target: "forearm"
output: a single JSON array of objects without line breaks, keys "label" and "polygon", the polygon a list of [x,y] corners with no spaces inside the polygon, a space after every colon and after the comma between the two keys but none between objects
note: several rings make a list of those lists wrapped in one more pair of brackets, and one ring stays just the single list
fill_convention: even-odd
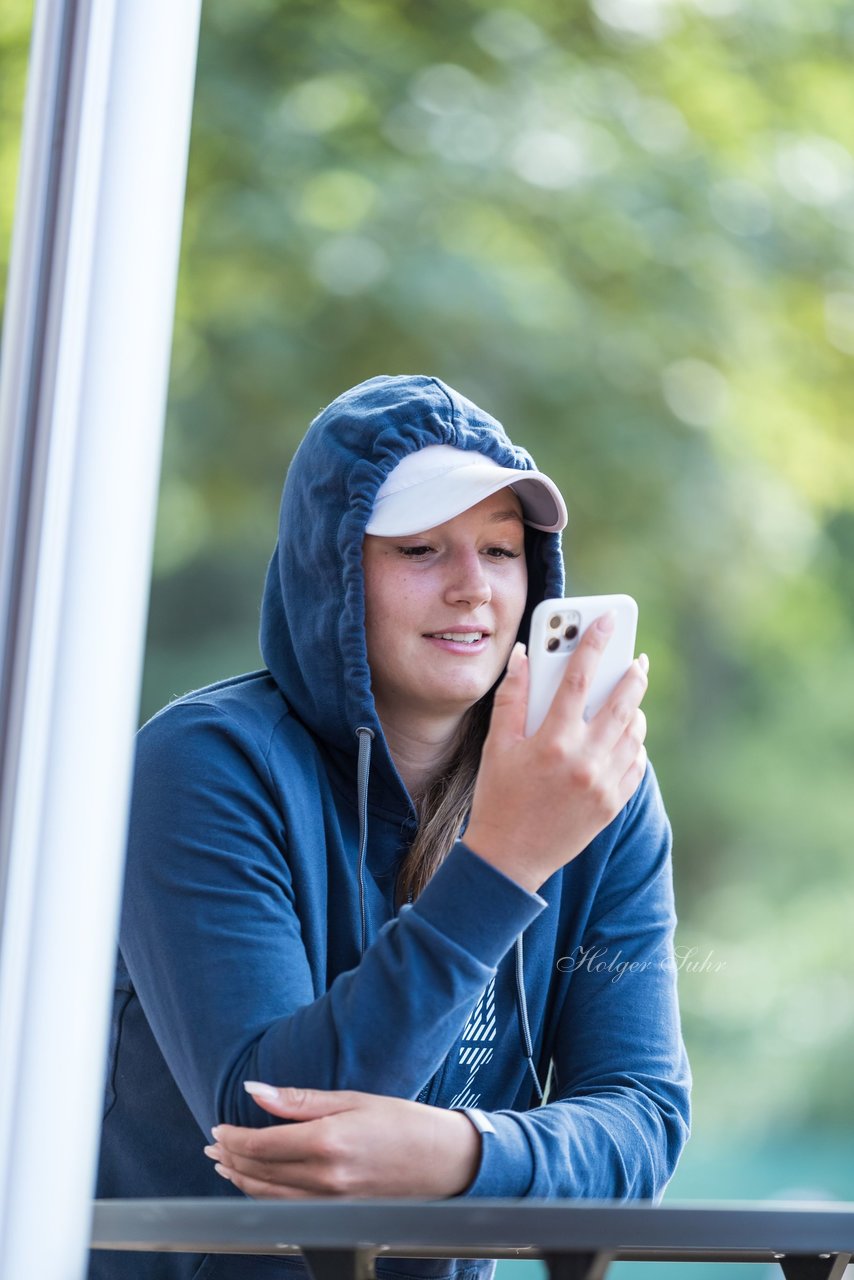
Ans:
[{"label": "forearm", "polygon": [[[473,1005],[517,935],[543,909],[543,901],[524,892],[463,848],[454,850],[415,905],[385,927],[354,969],[338,977],[325,995],[277,1021],[252,1043],[232,1068],[221,1099],[222,1115],[232,1123],[258,1123],[257,1112],[248,1104],[241,1083],[246,1077],[326,1090],[350,1089],[403,1098],[415,1098],[445,1059]],[[480,903],[480,927],[473,923],[469,904],[474,898]]]},{"label": "forearm", "polygon": [[329,1091],[277,1088],[258,1083],[251,1087],[259,1108],[285,1122],[263,1129],[218,1125],[204,1153],[216,1164],[216,1171],[253,1197],[287,1199],[306,1195],[388,1198],[445,1199],[461,1193],[473,1180],[480,1160],[480,1134],[463,1114],[404,1100],[351,1091]]},{"label": "forearm", "polygon": [[536,1198],[659,1199],[671,1177],[688,1136],[688,1079],[673,1083],[653,1097],[642,1090],[618,1089],[552,1103],[529,1112],[498,1111],[486,1115],[496,1133],[485,1135],[477,1175],[462,1194],[475,1197]]},{"label": "forearm", "polygon": [[[135,912],[126,917],[122,946],[151,1027],[182,1092],[204,1130],[217,1121],[254,1126],[265,1121],[241,1088],[247,1078],[320,1089],[350,1089],[414,1099],[442,1063],[501,957],[544,904],[464,849],[452,853],[415,904],[383,928],[356,967],[338,976],[325,993],[314,999],[304,948],[287,922],[254,924],[251,946],[219,914],[215,901],[195,916],[192,935],[181,914],[178,895],[158,894],[158,911]],[[480,924],[472,922],[471,900],[481,903]],[[180,941],[180,951],[170,955],[169,938]],[[219,964],[211,970],[209,957],[216,953]]]}]

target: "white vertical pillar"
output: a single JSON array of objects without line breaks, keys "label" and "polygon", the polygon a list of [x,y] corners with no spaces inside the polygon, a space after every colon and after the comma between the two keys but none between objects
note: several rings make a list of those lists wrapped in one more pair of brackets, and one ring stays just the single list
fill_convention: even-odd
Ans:
[{"label": "white vertical pillar", "polygon": [[[17,524],[22,551],[15,566],[4,560],[0,606],[6,610],[2,793],[5,807],[0,863],[5,869],[0,946],[0,1276],[76,1280],[84,1274],[96,1159],[117,914],[120,894],[129,778],[140,680],[201,0],[37,0],[0,387],[0,431],[6,482],[0,489],[4,533]],[[65,65],[69,74],[58,84],[48,79]],[[41,297],[44,324],[31,322]]]}]

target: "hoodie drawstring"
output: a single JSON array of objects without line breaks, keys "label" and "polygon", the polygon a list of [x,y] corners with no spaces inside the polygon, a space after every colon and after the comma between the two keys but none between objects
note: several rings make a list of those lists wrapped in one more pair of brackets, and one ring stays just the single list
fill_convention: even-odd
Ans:
[{"label": "hoodie drawstring", "polygon": [[361,930],[361,955],[364,955],[367,945],[367,926],[364,875],[368,833],[368,789],[372,744],[375,735],[373,730],[365,725],[355,729],[359,741],[357,770],[357,802],[359,829],[358,869]]},{"label": "hoodie drawstring", "polygon": [[532,1077],[540,1106],[544,1101],[544,1095],[533,1060],[532,1044],[528,1019],[524,982],[523,936],[519,934],[515,946],[517,1007],[525,1057]]}]

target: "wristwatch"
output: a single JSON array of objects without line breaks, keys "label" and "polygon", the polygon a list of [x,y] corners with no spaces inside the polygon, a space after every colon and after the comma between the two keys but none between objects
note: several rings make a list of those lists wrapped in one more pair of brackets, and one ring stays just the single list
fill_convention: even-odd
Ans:
[{"label": "wristwatch", "polygon": [[494,1126],[485,1113],[479,1109],[475,1108],[458,1107],[451,1110],[459,1111],[468,1116],[476,1129],[483,1136],[496,1133]]}]

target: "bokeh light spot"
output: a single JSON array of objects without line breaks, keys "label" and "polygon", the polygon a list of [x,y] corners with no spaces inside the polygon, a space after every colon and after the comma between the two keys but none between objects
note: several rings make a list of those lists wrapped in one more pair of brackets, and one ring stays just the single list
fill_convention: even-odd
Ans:
[{"label": "bokeh light spot", "polygon": [[388,259],[383,249],[374,240],[359,236],[340,236],[329,240],[316,251],[312,263],[313,274],[328,292],[343,296],[351,296],[367,291],[381,280],[388,272]]},{"label": "bokeh light spot", "polygon": [[698,427],[708,427],[718,420],[726,409],[728,398],[728,386],[726,378],[719,370],[705,361],[693,358],[687,358],[670,363],[662,372],[662,388],[665,401],[675,416],[687,424]]},{"label": "bokeh light spot", "polygon": [[377,194],[374,184],[362,175],[348,170],[326,170],[311,178],[303,189],[300,205],[300,214],[303,220],[322,229],[332,231],[344,231],[358,226],[368,215],[375,205]]},{"label": "bokeh light spot", "polygon": [[854,185],[854,160],[847,149],[832,139],[820,136],[792,138],[781,142],[777,149],[776,168],[780,182],[789,195],[803,204],[821,207],[833,204],[848,194]]},{"label": "bokeh light spot", "polygon": [[507,9],[497,9],[488,13],[476,23],[473,29],[474,38],[480,46],[498,60],[510,61],[536,53],[546,46],[547,40],[541,28],[528,17],[517,10]]},{"label": "bokeh light spot", "polygon": [[363,87],[355,76],[340,74],[329,74],[312,78],[303,82],[290,91],[283,100],[281,110],[291,127],[307,133],[322,134],[347,124],[361,116],[367,103],[367,96]]},{"label": "bokeh light spot", "polygon": [[824,305],[825,327],[828,340],[837,350],[849,355],[854,355],[854,292],[831,292],[826,295]]}]

